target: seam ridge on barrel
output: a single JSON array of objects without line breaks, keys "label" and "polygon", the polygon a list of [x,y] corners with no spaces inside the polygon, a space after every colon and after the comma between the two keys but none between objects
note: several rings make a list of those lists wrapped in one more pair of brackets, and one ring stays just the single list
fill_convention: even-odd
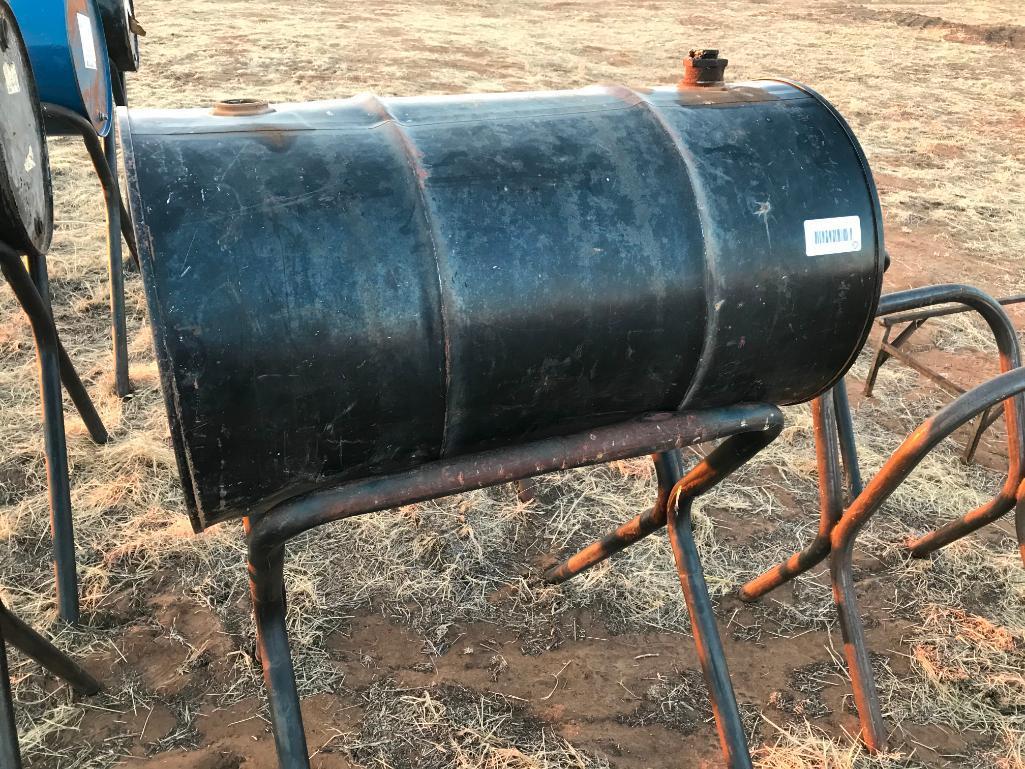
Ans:
[{"label": "seam ridge on barrel", "polygon": [[451,347],[444,280],[442,275],[441,252],[438,234],[432,209],[427,195],[426,184],[427,171],[420,160],[418,149],[408,133],[384,101],[375,94],[370,93],[363,96],[369,108],[377,112],[385,126],[389,127],[397,138],[407,160],[408,167],[412,173],[420,201],[423,219],[429,236],[437,274],[440,324],[442,332],[442,346],[444,357],[444,413],[440,457],[447,456],[448,450],[451,379]]},{"label": "seam ridge on barrel", "polygon": [[608,92],[620,98],[628,95],[634,99],[664,132],[674,146],[683,165],[693,193],[704,247],[704,262],[706,309],[706,326],[698,361],[698,366],[680,404],[676,408],[681,411],[689,404],[702,384],[710,365],[710,356],[705,354],[712,349],[718,330],[719,310],[722,306],[716,246],[717,242],[710,238],[709,204],[704,191],[698,184],[692,156],[678,133],[665,119],[657,107],[648,100],[646,96],[627,86],[606,86]]}]

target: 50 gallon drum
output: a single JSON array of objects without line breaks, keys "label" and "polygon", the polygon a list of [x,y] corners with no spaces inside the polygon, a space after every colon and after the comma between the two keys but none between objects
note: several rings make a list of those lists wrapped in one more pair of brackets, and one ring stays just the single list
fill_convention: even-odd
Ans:
[{"label": "50 gallon drum", "polygon": [[110,59],[121,72],[134,72],[138,70],[140,61],[139,40],[134,12],[134,0],[96,0],[101,18]]},{"label": "50 gallon drum", "polygon": [[0,242],[20,252],[45,254],[49,247],[53,228],[53,208],[47,149],[35,84],[27,50],[16,19],[6,0],[0,0]]},{"label": "50 gallon drum", "polygon": [[765,81],[710,88],[599,88],[562,92],[382,99],[367,95],[334,102],[120,113],[131,199],[155,341],[180,469],[196,529],[249,513],[319,486],[406,469],[424,462],[608,424],[642,413],[762,401],[785,405],[808,400],[832,386],[849,367],[866,339],[881,289],[884,255],[878,198],[864,156],[846,123],[825,100],[798,84]]},{"label": "50 gallon drum", "polygon": [[108,53],[98,10],[93,0],[10,0],[17,17],[29,51],[41,101],[57,104],[78,113],[90,121],[99,135],[106,136],[112,123],[113,105]]}]

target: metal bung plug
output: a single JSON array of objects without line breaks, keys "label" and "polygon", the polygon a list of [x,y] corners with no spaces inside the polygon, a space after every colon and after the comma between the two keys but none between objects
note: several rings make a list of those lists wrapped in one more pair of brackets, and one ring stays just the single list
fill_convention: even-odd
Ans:
[{"label": "metal bung plug", "polygon": [[719,58],[719,51],[715,49],[706,49],[702,50],[690,50],[688,58],[683,60],[684,68],[684,76],[680,83],[680,87],[699,87],[720,86],[724,85],[724,72],[729,60]]},{"label": "metal bung plug", "polygon": [[219,101],[215,104],[211,113],[216,116],[249,116],[267,114],[274,111],[268,102],[259,99],[242,98]]}]

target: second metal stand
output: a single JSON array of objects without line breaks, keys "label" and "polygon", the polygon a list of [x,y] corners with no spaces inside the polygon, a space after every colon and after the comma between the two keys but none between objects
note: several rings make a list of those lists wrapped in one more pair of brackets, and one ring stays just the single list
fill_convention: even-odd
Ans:
[{"label": "second metal stand", "polygon": [[113,128],[111,135],[102,141],[89,121],[72,111],[54,104],[43,103],[42,108],[49,135],[73,134],[81,136],[91,159],[103,191],[106,209],[112,340],[115,369],[115,390],[119,397],[125,398],[132,392],[129,376],[124,288],[124,269],[121,241],[123,235],[133,254],[137,252],[134,241],[121,197],[117,177],[117,154],[116,135]]},{"label": "second metal stand", "polygon": [[50,310],[48,281],[45,258],[37,254],[30,258],[31,275],[16,252],[0,243],[0,268],[30,322],[36,345],[39,364],[46,464],[58,606],[61,618],[73,624],[79,621],[78,585],[70,492],[70,484],[61,385],[62,378],[94,441],[104,443],[107,439],[107,433],[83,384],[60,343]]},{"label": "second metal stand", "polygon": [[22,765],[12,697],[6,647],[8,643],[33,659],[53,674],[68,683],[82,694],[91,695],[101,691],[101,684],[72,659],[58,649],[49,641],[23,622],[0,602],[0,766],[4,769],[19,769]]},{"label": "second metal stand", "polygon": [[[282,769],[308,769],[310,765],[287,633],[283,571],[286,541],[303,532],[333,521],[471,490],[507,483],[550,472],[654,453],[660,491],[653,509],[608,537],[545,575],[550,582],[564,581],[619,549],[668,524],[674,554],[727,765],[732,769],[749,769],[752,765],[713,611],[691,530],[690,506],[694,498],[708,490],[776,438],[783,426],[782,414],[772,405],[753,404],[712,410],[659,415],[563,437],[431,463],[405,473],[357,481],[288,501],[247,522],[250,583],[256,618],[259,655],[263,668],[279,762]],[[728,439],[685,475],[678,448],[723,438]]]}]

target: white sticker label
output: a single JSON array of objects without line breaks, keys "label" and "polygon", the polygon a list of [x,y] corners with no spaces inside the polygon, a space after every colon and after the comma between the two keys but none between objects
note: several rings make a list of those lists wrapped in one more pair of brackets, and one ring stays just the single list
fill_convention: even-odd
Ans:
[{"label": "white sticker label", "polygon": [[819,256],[860,251],[862,246],[860,216],[844,216],[803,221],[807,256]]},{"label": "white sticker label", "polygon": [[30,147],[28,151],[24,165],[24,169],[26,173],[30,173],[36,166],[36,161],[35,163],[33,148]]},{"label": "white sticker label", "polygon": [[77,18],[84,60],[84,65],[87,69],[96,70],[97,64],[96,41],[92,24],[90,19],[86,14],[78,13]]},{"label": "white sticker label", "polygon": [[3,66],[3,73],[8,95],[13,95],[19,93],[21,89],[17,68],[13,62],[4,61]]}]

